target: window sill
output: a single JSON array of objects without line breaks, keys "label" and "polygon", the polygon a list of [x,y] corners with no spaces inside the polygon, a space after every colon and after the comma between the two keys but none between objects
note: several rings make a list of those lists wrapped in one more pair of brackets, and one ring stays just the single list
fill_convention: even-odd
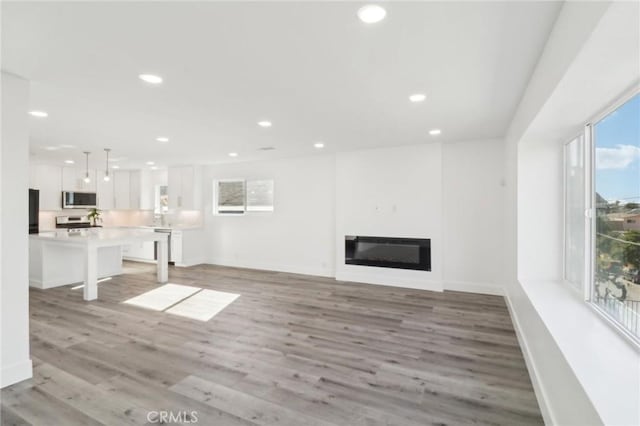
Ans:
[{"label": "window sill", "polygon": [[601,313],[594,311],[594,307],[582,300],[580,294],[559,281],[542,281],[520,280],[523,290],[569,365],[572,371],[605,424],[627,424],[630,417],[640,421],[640,413],[637,408],[640,397],[640,349],[613,327],[610,319],[602,317]]}]

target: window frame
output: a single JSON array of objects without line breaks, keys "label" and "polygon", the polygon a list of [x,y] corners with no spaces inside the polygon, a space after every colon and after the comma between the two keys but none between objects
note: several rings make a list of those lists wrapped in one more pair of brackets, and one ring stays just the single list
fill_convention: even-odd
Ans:
[{"label": "window frame", "polygon": [[[275,179],[246,179],[245,182],[245,213],[259,213],[257,214],[266,213],[273,213],[275,210]],[[249,206],[249,182],[262,182],[267,181],[271,182],[272,189],[271,204],[271,209],[256,209],[254,204],[250,210]]]},{"label": "window frame", "polygon": [[587,121],[584,127],[585,147],[585,166],[585,188],[587,192],[585,215],[585,241],[589,241],[585,246],[585,268],[584,297],[586,304],[637,349],[640,348],[640,338],[627,329],[611,315],[598,305],[594,300],[596,265],[595,258],[596,252],[596,216],[595,189],[596,163],[594,129],[595,125],[635,97],[640,95],[640,82],[636,82],[630,89],[625,91],[606,107]]},{"label": "window frame", "polygon": [[[567,200],[567,190],[568,186],[567,177],[567,153],[569,145],[573,142],[577,140],[582,143],[582,147],[583,155],[585,155],[589,149],[588,142],[584,130],[563,143],[563,249],[563,259],[562,266],[563,276],[562,278],[564,283],[575,292],[581,293],[582,297],[586,297],[585,290],[588,286],[588,277],[585,265],[581,283],[574,283],[567,279],[567,215],[568,211]],[[587,176],[586,176],[589,165],[585,157],[583,160],[585,175],[583,181],[585,185],[583,197],[585,210],[588,209],[589,203]],[[584,239],[586,244],[589,237],[586,228],[587,217],[585,212],[585,222]],[[586,259],[586,249],[582,256]]]},{"label": "window frame", "polygon": [[[241,178],[235,178],[215,179],[212,180],[213,204],[213,216],[222,216],[241,217],[254,214],[261,215],[274,213],[275,209],[275,179],[271,178],[255,178],[251,179]],[[273,208],[270,210],[252,210],[248,209],[247,196],[247,183],[255,181],[269,181],[273,182]],[[243,182],[243,193],[244,209],[236,213],[230,212],[220,212],[218,203],[219,199],[219,182]]]},{"label": "window frame", "polygon": [[[223,216],[243,216],[246,212],[246,180],[238,178],[229,178],[225,179],[214,179],[213,183],[213,188],[214,194],[213,199],[214,203],[213,208],[214,215]],[[243,186],[243,200],[244,198],[243,210],[236,213],[230,212],[219,212],[219,197],[220,193],[219,186],[220,183],[230,183],[232,182],[242,182]]]}]

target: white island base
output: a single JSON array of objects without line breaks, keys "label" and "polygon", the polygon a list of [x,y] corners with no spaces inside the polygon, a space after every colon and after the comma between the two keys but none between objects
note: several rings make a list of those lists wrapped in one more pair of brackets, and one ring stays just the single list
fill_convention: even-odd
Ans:
[{"label": "white island base", "polygon": [[158,243],[157,282],[162,283],[168,282],[168,234],[118,229],[91,229],[75,233],[67,233],[66,231],[48,232],[30,235],[30,286],[43,289],[82,282],[84,286],[83,296],[85,300],[95,300],[98,296],[97,279],[122,273],[122,246],[140,242],[153,241]]},{"label": "white island base", "polygon": [[[83,250],[75,246],[70,246],[62,244],[54,244],[50,241],[39,239],[31,239],[29,246],[29,285],[34,288],[45,289],[79,283],[83,283],[85,278],[85,268],[86,256]],[[99,279],[122,274],[123,270],[122,263],[122,249],[120,245],[110,247],[102,247],[97,250],[97,278]]]}]

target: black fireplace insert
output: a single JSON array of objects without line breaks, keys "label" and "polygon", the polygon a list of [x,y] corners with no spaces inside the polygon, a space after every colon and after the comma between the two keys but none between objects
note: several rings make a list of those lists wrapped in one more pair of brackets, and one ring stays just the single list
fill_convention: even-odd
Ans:
[{"label": "black fireplace insert", "polygon": [[416,270],[431,271],[431,254],[430,239],[408,238],[373,237],[367,236],[345,236],[345,263],[347,264]]}]

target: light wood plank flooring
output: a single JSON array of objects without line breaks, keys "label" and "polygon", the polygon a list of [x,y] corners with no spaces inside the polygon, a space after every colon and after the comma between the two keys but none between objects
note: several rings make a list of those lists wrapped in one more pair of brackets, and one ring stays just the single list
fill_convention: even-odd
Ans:
[{"label": "light wood plank flooring", "polygon": [[31,348],[34,365],[34,378],[1,390],[2,425],[126,425],[157,424],[153,412],[196,413],[189,418],[166,424],[251,425],[527,425],[543,423],[532,387],[504,300],[500,297],[452,292],[441,293],[340,282],[327,278],[211,266],[170,269],[170,282],[241,294],[239,298],[207,323],[122,304],[126,300],[156,287],[154,266],[127,262],[127,273],[99,285],[99,301],[83,302],[82,291],[68,287],[30,292]]}]

